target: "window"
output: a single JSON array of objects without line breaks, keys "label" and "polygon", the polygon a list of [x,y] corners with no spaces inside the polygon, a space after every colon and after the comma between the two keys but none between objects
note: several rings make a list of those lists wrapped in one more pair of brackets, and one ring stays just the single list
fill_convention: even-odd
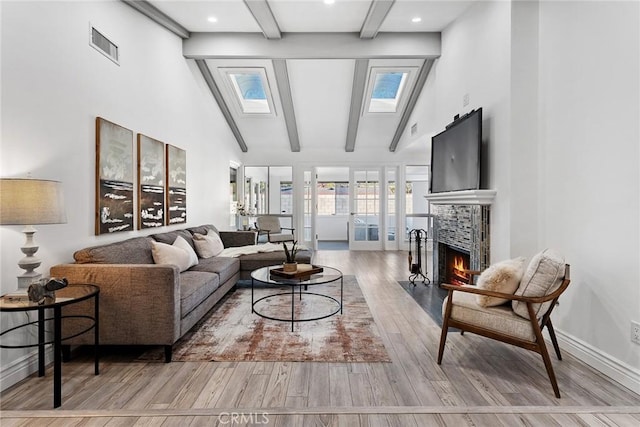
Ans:
[{"label": "window", "polygon": [[317,183],[318,215],[345,215],[349,213],[349,182],[330,182],[324,181]]},{"label": "window", "polygon": [[280,212],[286,214],[293,214],[293,186],[291,181],[280,181]]},{"label": "window", "polygon": [[409,73],[402,71],[394,71],[373,69],[372,75],[373,81],[371,85],[371,93],[368,111],[370,113],[393,113],[397,112],[399,102],[403,93],[403,90]]},{"label": "window", "polygon": [[271,114],[273,110],[271,98],[265,70],[261,68],[246,68],[242,69],[225,69],[226,75],[242,113],[247,114]]}]

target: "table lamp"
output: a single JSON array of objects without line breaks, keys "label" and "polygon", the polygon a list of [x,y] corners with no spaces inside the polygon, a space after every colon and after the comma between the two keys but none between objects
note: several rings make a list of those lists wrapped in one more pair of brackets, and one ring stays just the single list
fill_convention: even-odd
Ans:
[{"label": "table lamp", "polygon": [[66,223],[66,215],[64,205],[62,185],[60,182],[48,180],[0,178],[0,225],[25,225],[23,232],[27,238],[25,244],[20,250],[26,255],[18,262],[18,266],[26,271],[18,277],[18,288],[27,289],[32,282],[40,279],[41,274],[33,270],[41,265],[41,260],[34,256],[39,247],[34,243],[34,235],[36,231],[33,225]]}]

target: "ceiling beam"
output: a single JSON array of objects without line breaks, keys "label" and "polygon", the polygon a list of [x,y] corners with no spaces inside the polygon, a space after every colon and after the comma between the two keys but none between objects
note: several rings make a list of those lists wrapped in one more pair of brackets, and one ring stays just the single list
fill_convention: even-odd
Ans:
[{"label": "ceiling beam", "polygon": [[414,87],[408,100],[405,108],[389,148],[389,152],[395,152],[397,146],[409,120],[419,97],[422,92],[425,83],[434,62],[434,59],[426,59],[422,66]]},{"label": "ceiling beam", "polygon": [[220,90],[217,85],[205,60],[195,60],[196,63],[204,79],[219,107],[238,143],[238,144],[243,152],[247,152],[248,150],[247,146],[232,115],[230,110],[224,99]]},{"label": "ceiling beam", "polygon": [[396,0],[373,0],[371,4],[368,12],[360,32],[360,38],[365,39],[373,39],[377,34],[388,13]]},{"label": "ceiling beam", "polygon": [[286,60],[278,59],[272,61],[279,95],[283,110],[283,113],[292,152],[300,152],[300,146],[294,107],[292,98],[291,89],[287,67]]},{"label": "ceiling beam", "polygon": [[281,39],[281,32],[277,22],[266,0],[244,0],[245,4],[262,30],[264,36],[268,39]]},{"label": "ceiling beam", "polygon": [[183,41],[183,56],[192,59],[399,59],[422,59],[440,57],[441,41],[440,33],[378,33],[375,39],[362,39],[355,33],[288,33],[281,40],[265,39],[261,33],[193,33],[189,39]]},{"label": "ceiling beam", "polygon": [[351,98],[351,102],[345,147],[345,152],[354,152],[359,120],[361,115],[362,103],[365,91],[367,78],[369,61],[365,59],[357,59],[355,65],[353,84]]},{"label": "ceiling beam", "polygon": [[127,4],[175,34],[184,39],[188,39],[190,36],[190,32],[177,22],[145,0],[120,0]]}]

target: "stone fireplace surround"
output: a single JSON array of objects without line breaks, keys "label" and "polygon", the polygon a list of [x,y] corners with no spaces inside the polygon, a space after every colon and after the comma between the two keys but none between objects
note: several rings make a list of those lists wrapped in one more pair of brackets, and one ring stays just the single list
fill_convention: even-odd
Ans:
[{"label": "stone fireplace surround", "polygon": [[430,194],[425,196],[431,205],[431,212],[434,216],[433,245],[433,284],[440,284],[445,278],[445,270],[446,262],[445,255],[446,245],[460,251],[470,255],[470,270],[483,270],[489,266],[490,260],[490,206],[497,191],[492,190],[468,190],[464,191]]}]

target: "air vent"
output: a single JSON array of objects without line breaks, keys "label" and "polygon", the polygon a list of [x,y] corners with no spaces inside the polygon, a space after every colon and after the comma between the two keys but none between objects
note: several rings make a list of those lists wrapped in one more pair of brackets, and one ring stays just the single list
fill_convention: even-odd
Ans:
[{"label": "air vent", "polygon": [[115,63],[119,65],[119,50],[118,46],[111,41],[100,32],[92,26],[90,26],[90,45]]},{"label": "air vent", "polygon": [[411,127],[411,136],[415,136],[417,133],[418,127],[417,123],[414,123]]}]

